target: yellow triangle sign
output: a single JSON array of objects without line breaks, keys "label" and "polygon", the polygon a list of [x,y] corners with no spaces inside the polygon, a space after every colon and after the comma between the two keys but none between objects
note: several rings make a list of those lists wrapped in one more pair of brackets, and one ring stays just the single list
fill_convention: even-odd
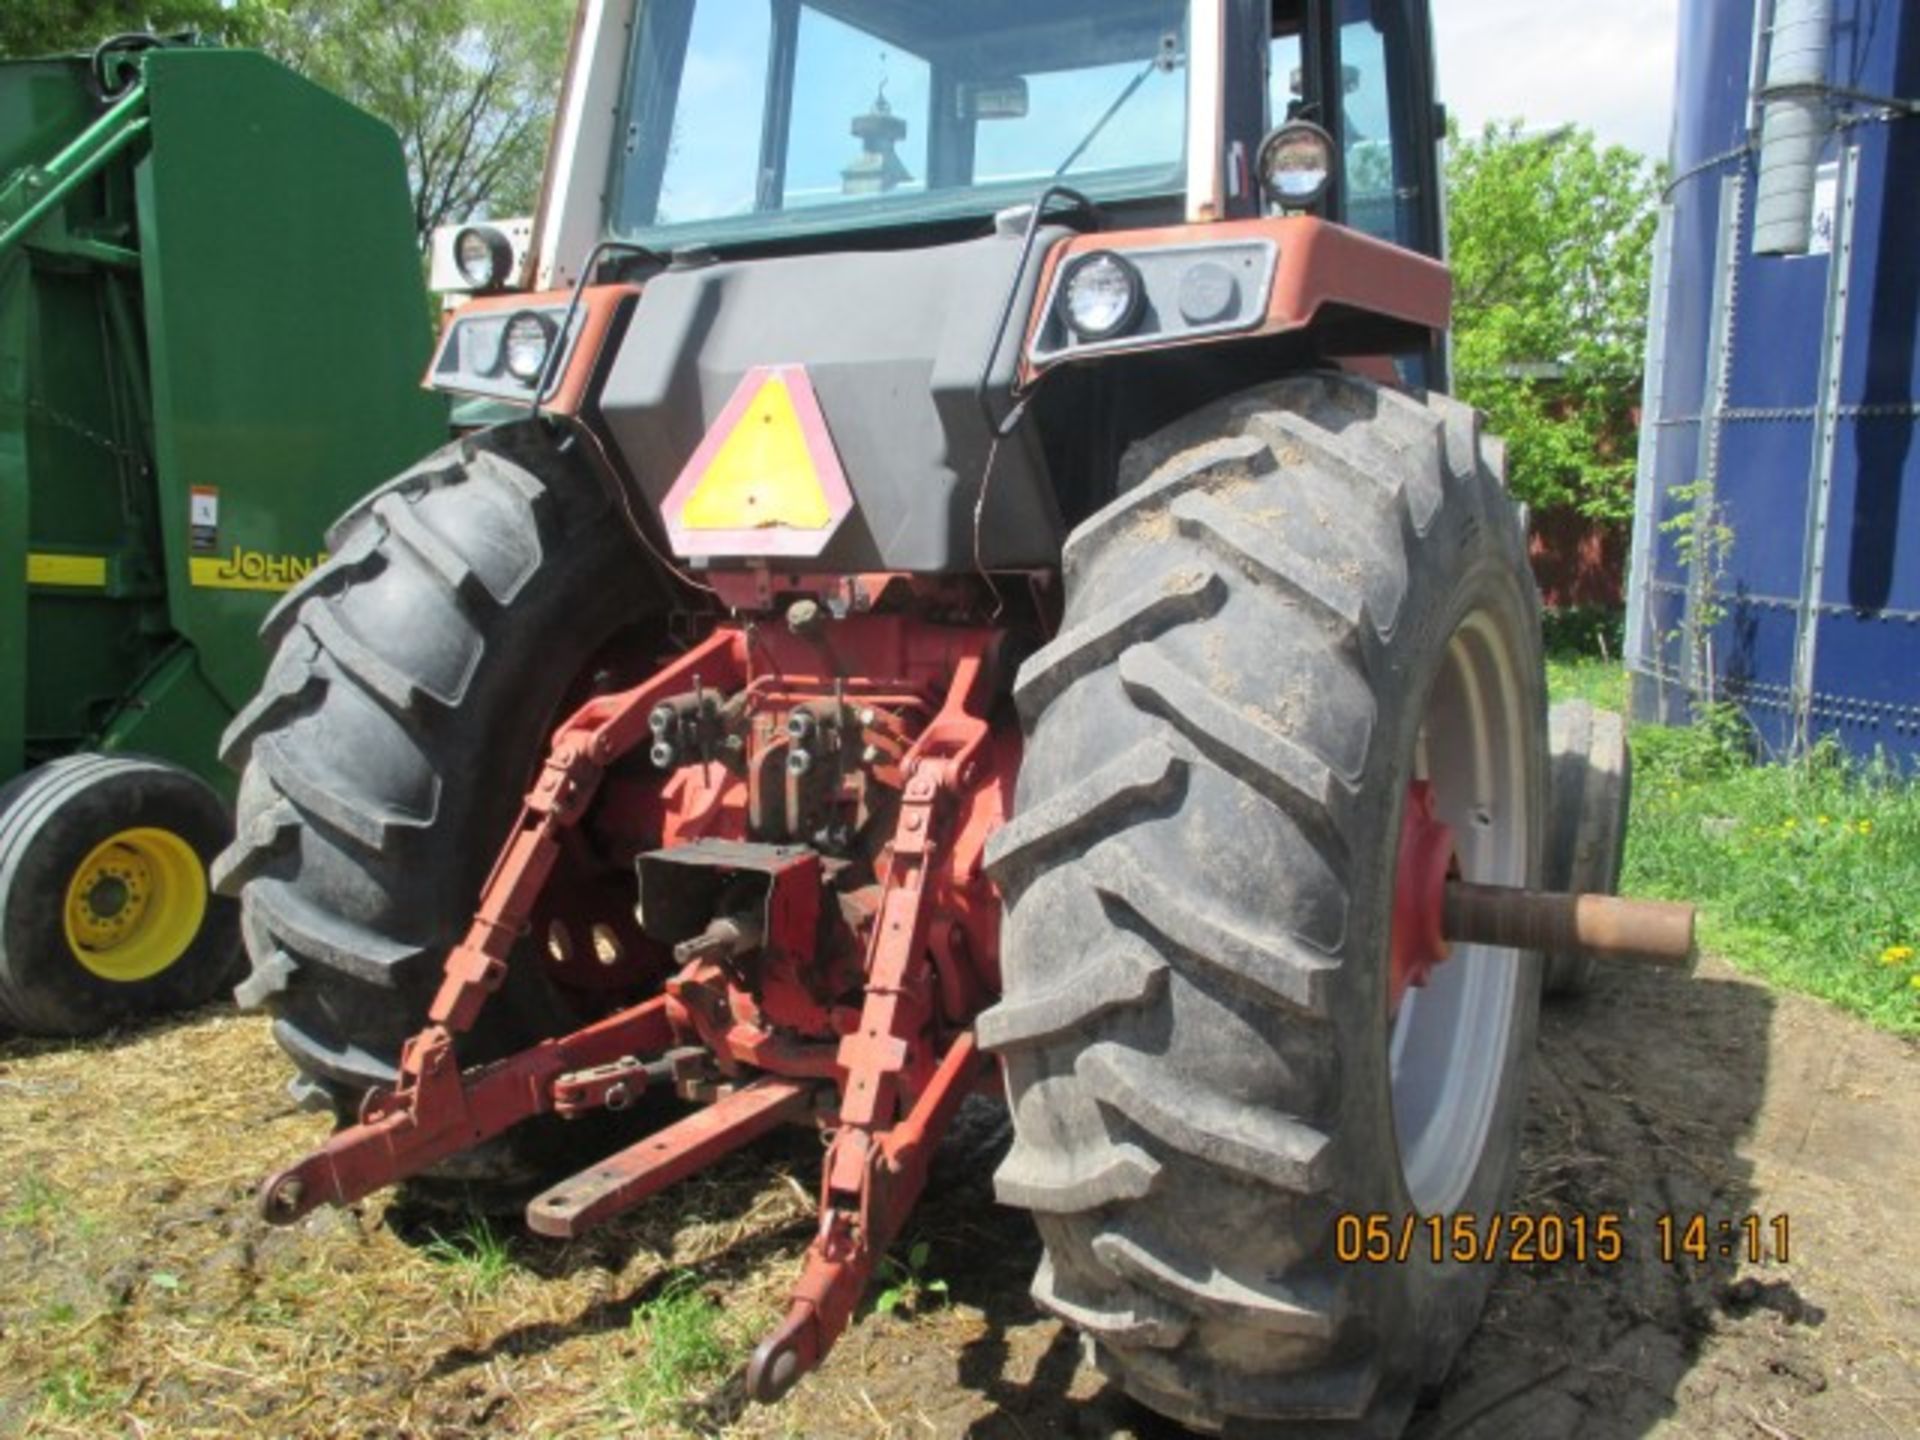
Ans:
[{"label": "yellow triangle sign", "polygon": [[777,527],[805,530],[825,530],[834,516],[787,380],[775,372],[765,378],[696,482],[679,517],[685,530],[748,530]]}]

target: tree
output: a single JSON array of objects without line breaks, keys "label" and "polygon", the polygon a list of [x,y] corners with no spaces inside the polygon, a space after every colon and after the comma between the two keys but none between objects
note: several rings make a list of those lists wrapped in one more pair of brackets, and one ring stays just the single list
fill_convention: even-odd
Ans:
[{"label": "tree", "polygon": [[390,123],[403,141],[414,198],[416,228],[423,247],[434,227],[483,213],[498,215],[526,212],[535,204],[574,5],[568,0],[322,0],[264,0],[272,14],[263,28],[264,47],[294,68]]},{"label": "tree", "polygon": [[1641,155],[1617,145],[1601,149],[1590,132],[1574,128],[1531,137],[1516,123],[1488,126],[1477,139],[1452,144],[1449,166],[1450,237],[1455,286],[1455,387],[1506,437],[1515,493],[1534,507],[1570,506],[1595,519],[1618,521],[1631,517],[1635,463],[1633,408],[1639,403],[1660,169]]},{"label": "tree", "polygon": [[241,44],[252,38],[255,13],[253,6],[227,7],[218,0],[12,0],[0,8],[0,57],[21,58],[87,51],[111,35],[143,31],[166,34],[186,31],[228,37]]},{"label": "tree", "polygon": [[188,0],[0,0],[0,56],[87,51],[111,34],[145,30],[166,34],[189,30],[233,44],[255,45],[390,124],[402,140],[412,188],[416,229],[423,248],[434,227],[476,215],[525,213],[534,206],[564,59],[574,0]]}]

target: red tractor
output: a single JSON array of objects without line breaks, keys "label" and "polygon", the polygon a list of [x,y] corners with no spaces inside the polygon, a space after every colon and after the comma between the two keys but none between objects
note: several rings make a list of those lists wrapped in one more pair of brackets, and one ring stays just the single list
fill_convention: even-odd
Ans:
[{"label": "red tractor", "polygon": [[[1204,1430],[1392,1434],[1474,1325],[1491,1273],[1478,1263],[1341,1264],[1340,1217],[1488,1215],[1509,1197],[1541,980],[1533,950],[1686,953],[1687,913],[1540,890],[1552,821],[1538,604],[1499,446],[1445,390],[1449,312],[1427,10],[1419,0],[592,0],[583,8],[531,258],[534,290],[478,298],[449,322],[430,383],[520,409],[397,478],[337,524],[328,562],[273,614],[271,673],[226,742],[245,779],[222,884],[241,896],[253,972],[241,988],[343,1129],[263,1187],[264,1213],[282,1223],[426,1172],[511,1181],[644,1097],[669,1091],[691,1106],[530,1201],[531,1229],[571,1237],[785,1123],[824,1131],[818,1230],[787,1316],[751,1359],[748,1393],[772,1401],[826,1356],[925,1184],[930,1156],[965,1096],[1004,1093],[1016,1133],[996,1193],[1034,1214],[1046,1246],[1033,1290],[1145,1404]],[[514,247],[480,227],[456,244],[477,284],[507,280]]]}]

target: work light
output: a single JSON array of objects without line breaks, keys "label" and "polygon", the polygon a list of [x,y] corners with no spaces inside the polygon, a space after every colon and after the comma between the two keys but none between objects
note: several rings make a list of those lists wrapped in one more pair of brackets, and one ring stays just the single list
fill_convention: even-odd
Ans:
[{"label": "work light", "polygon": [[464,280],[475,290],[484,291],[502,288],[507,282],[513,263],[513,247],[506,235],[491,226],[471,226],[458,231],[452,244],[456,266]]},{"label": "work light", "polygon": [[1273,131],[1262,143],[1257,162],[1262,183],[1270,200],[1284,211],[1306,211],[1321,203],[1330,184],[1334,167],[1334,142],[1328,132],[1313,123],[1295,120]]},{"label": "work light", "polygon": [[1063,286],[1063,306],[1068,324],[1082,341],[1093,342],[1108,340],[1128,331],[1138,320],[1145,295],[1137,269],[1112,251],[1092,253],[1075,262]]}]

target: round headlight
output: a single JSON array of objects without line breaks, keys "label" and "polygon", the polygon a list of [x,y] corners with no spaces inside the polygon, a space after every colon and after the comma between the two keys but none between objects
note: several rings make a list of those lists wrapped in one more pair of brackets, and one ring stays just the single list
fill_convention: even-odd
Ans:
[{"label": "round headlight", "polygon": [[1262,144],[1258,161],[1262,183],[1271,201],[1286,211],[1310,210],[1324,198],[1334,172],[1334,143],[1327,131],[1307,121],[1292,121],[1271,133]]},{"label": "round headlight", "polygon": [[530,311],[523,311],[514,315],[507,323],[502,340],[502,347],[507,371],[523,384],[532,385],[540,380],[545,370],[554,335],[554,323],[545,315]]},{"label": "round headlight", "polygon": [[475,290],[493,290],[505,285],[513,264],[513,245],[501,231],[487,226],[474,226],[461,229],[454,238],[453,251],[456,266],[464,280]]},{"label": "round headlight", "polygon": [[1128,331],[1138,320],[1144,300],[1144,291],[1138,271],[1128,262],[1112,252],[1096,252],[1077,261],[1063,282],[1063,308],[1068,325],[1081,340],[1092,342],[1109,339]]}]

